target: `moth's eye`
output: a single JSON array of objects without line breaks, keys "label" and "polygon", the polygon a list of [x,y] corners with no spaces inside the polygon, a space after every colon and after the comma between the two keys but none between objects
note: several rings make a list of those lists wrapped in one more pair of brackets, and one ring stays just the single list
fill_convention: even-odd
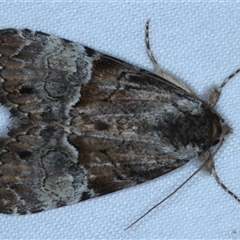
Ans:
[{"label": "moth's eye", "polygon": [[213,146],[219,143],[219,139],[215,140],[212,144],[212,146]]}]

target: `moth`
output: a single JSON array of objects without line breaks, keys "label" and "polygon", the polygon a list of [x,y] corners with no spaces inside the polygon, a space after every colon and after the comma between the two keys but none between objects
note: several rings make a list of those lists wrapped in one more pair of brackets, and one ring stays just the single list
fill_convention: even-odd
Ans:
[{"label": "moth", "polygon": [[[146,26],[146,42],[148,54],[157,70],[153,73],[82,45],[38,31],[11,29],[0,30],[0,104],[10,111],[9,125],[6,134],[0,136],[0,212],[7,214],[21,214],[34,213],[67,205],[112,192],[154,179],[183,165],[195,156],[199,157],[219,181],[222,187],[225,187],[217,177],[210,148],[215,145],[220,147],[225,136],[230,133],[231,129],[214,109],[215,105],[223,87],[230,78],[240,71],[238,70],[226,79],[220,87],[211,90],[207,101],[200,100],[193,91],[180,81],[165,73],[159,67],[150,50],[148,34],[149,21]],[[227,190],[233,196],[239,200],[234,194]]]}]

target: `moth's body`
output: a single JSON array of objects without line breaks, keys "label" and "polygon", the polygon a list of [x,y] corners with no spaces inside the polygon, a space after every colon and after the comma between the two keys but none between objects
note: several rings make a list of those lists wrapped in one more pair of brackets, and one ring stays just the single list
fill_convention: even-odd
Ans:
[{"label": "moth's body", "polygon": [[187,90],[162,77],[75,43],[39,32],[24,30],[7,29],[0,31],[0,78],[2,85],[0,89],[0,103],[10,109],[14,122],[7,135],[1,139],[0,162],[0,213],[31,213],[62,206],[125,188],[160,176],[181,166],[195,156],[203,154],[223,136],[223,119],[206,103]]}]

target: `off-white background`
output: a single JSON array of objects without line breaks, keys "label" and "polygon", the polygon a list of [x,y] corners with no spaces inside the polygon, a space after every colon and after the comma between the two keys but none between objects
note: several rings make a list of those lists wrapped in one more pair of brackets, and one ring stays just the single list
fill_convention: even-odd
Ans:
[{"label": "off-white background", "polygon": [[[220,84],[223,79],[240,66],[240,4],[231,2],[219,3],[195,3],[153,2],[149,1],[141,2],[93,2],[69,1],[54,3],[49,1],[28,3],[10,1],[0,3],[0,28],[28,28],[54,34],[86,45],[152,71],[152,66],[145,52],[144,39],[144,29],[146,20],[151,18],[150,35],[153,50],[158,61],[162,67],[175,76],[187,83],[200,97],[204,98],[207,91],[213,84]],[[125,233],[123,229],[140,216],[147,210],[171,192],[197,168],[198,164],[197,159],[171,173],[147,183],[98,198],[90,200],[71,206],[27,216],[16,216],[0,215],[0,239],[149,239],[190,238],[207,239],[240,238],[240,204],[223,191],[217,184],[213,178],[206,173],[201,172],[170,199]],[[240,196],[240,122],[240,74],[227,85],[216,108],[234,130],[233,134],[229,136],[215,158],[217,170],[221,178],[230,189]]]}]

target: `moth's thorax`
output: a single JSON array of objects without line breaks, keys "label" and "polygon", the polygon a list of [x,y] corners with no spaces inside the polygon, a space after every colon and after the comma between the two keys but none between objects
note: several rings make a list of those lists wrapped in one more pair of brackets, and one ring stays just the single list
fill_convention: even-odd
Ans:
[{"label": "moth's thorax", "polygon": [[176,147],[177,149],[181,147],[187,147],[190,145],[193,147],[198,148],[200,152],[204,151],[210,148],[211,146],[216,144],[219,140],[222,133],[223,120],[209,107],[203,103],[202,108],[199,114],[194,114],[190,112],[180,113],[175,117],[169,120],[169,139],[172,145]]}]

